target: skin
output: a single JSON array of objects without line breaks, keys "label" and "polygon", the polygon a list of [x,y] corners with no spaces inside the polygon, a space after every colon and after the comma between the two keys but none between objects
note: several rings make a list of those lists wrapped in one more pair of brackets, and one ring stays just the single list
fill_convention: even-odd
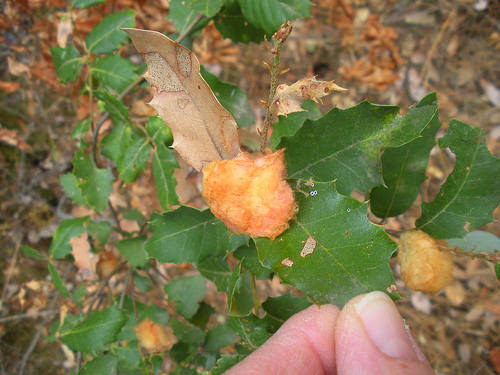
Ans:
[{"label": "skin", "polygon": [[342,310],[332,305],[324,305],[320,307],[313,305],[290,318],[268,341],[244,360],[225,373],[226,375],[245,374],[254,375],[309,374],[366,374],[375,375],[379,374],[422,375],[435,374],[430,365],[416,344],[404,323],[395,305],[388,296],[380,292],[373,292],[366,295],[357,296],[345,305]]}]

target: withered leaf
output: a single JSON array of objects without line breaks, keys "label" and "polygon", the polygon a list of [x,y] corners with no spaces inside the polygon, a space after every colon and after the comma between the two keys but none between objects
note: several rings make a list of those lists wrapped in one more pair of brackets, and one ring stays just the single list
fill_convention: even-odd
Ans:
[{"label": "withered leaf", "polygon": [[141,54],[148,66],[148,70],[143,77],[149,82],[154,91],[153,99],[149,104],[156,109],[160,117],[170,129],[174,137],[173,148],[191,165],[200,172],[205,164],[214,160],[231,159],[240,154],[240,141],[236,122],[227,110],[222,107],[208,85],[200,75],[200,64],[195,55],[187,48],[173,41],[159,32],[128,28],[123,30],[129,35],[137,50]]},{"label": "withered leaf", "polygon": [[333,91],[343,91],[348,90],[335,84],[334,81],[317,81],[315,77],[309,77],[300,80],[290,86],[286,84],[279,85],[270,107],[272,113],[277,116],[282,115],[286,115],[290,113],[304,111],[301,107],[302,103],[307,100],[314,100],[316,102]]}]

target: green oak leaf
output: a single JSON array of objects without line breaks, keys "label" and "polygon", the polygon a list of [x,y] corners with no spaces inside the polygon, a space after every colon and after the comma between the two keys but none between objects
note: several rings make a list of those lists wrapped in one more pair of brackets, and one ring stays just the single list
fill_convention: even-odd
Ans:
[{"label": "green oak leaf", "polygon": [[247,316],[230,316],[228,322],[229,326],[240,336],[246,346],[252,351],[256,349],[269,339],[270,334],[267,329],[264,319],[260,319],[250,312]]},{"label": "green oak leaf", "polygon": [[81,70],[83,63],[83,59],[80,54],[78,50],[72,44],[66,48],[62,48],[58,46],[50,49],[56,72],[59,78],[62,83],[66,83],[68,81],[76,81]]},{"label": "green oak leaf", "polygon": [[72,0],[71,3],[72,7],[79,9],[83,9],[88,8],[95,5],[105,3],[105,0]]},{"label": "green oak leaf", "polygon": [[140,237],[126,238],[121,240],[115,245],[118,251],[130,264],[133,268],[145,266],[147,264],[148,254],[144,249],[144,245],[146,241],[146,236],[138,236]]},{"label": "green oak leaf", "polygon": [[446,135],[438,140],[441,149],[449,147],[456,156],[455,168],[442,186],[436,198],[430,203],[422,202],[422,215],[416,222],[416,227],[422,230],[437,239],[462,238],[470,231],[494,220],[492,212],[500,203],[500,159],[493,157],[490,153],[485,143],[485,134],[481,129],[456,120],[451,120]]},{"label": "green oak leaf", "polygon": [[115,341],[115,336],[127,320],[126,316],[117,306],[112,306],[101,311],[94,311],[83,321],[72,328],[65,332],[61,333],[61,341],[75,351],[81,351],[85,353],[94,353],[97,351],[104,350],[106,345]]},{"label": "green oak leaf", "polygon": [[135,25],[135,12],[129,9],[127,9],[120,12],[114,13],[103,18],[92,30],[86,37],[86,47],[89,52],[95,54],[108,54],[114,52],[119,46],[123,42],[127,39],[127,35],[119,29],[122,28],[133,28]]},{"label": "green oak leaf", "polygon": [[206,337],[204,348],[207,352],[212,353],[217,353],[221,349],[233,343],[237,336],[233,329],[227,324],[219,324],[209,330]]},{"label": "green oak leaf", "polygon": [[297,287],[309,296],[314,302],[319,304],[332,303],[341,307],[354,296],[376,290],[386,291],[394,282],[394,277],[388,263],[397,246],[387,235],[382,228],[375,225],[367,219],[367,203],[362,203],[352,198],[340,195],[335,189],[334,183],[314,183],[298,187],[303,193],[296,194],[299,207],[296,219],[292,221],[289,229],[273,241],[267,238],[255,238],[260,260],[264,266],[273,269],[284,283]]},{"label": "green oak leaf", "polygon": [[150,256],[155,258],[161,263],[173,263],[180,264],[186,262],[192,263],[196,267],[208,258],[224,255],[233,250],[231,237],[235,236],[227,228],[222,221],[218,220],[209,210],[200,211],[194,208],[186,206],[182,206],[174,210],[160,214],[154,213],[150,218],[150,223],[153,233],[145,247]]},{"label": "green oak leaf", "polygon": [[73,160],[74,170],[74,174],[79,180],[78,186],[81,189],[82,195],[90,206],[99,212],[103,212],[107,207],[109,197],[113,189],[112,182],[115,180],[111,170],[107,168],[98,168],[95,164],[91,156],[81,151],[76,152]]},{"label": "green oak leaf", "polygon": [[[241,8],[237,1],[227,3],[214,18],[214,25],[224,38],[230,38],[235,43],[241,42],[247,44],[251,42],[260,43],[265,39],[266,33],[260,28],[251,23],[243,16]],[[269,33],[269,38],[272,36]]]},{"label": "green oak leaf", "polygon": [[315,120],[322,116],[316,103],[311,100],[307,100],[302,104],[301,108],[305,109],[305,111],[291,113],[286,116],[279,116],[278,122],[274,123],[272,133],[270,138],[271,144],[271,148],[275,149],[283,137],[288,136],[292,136],[303,124],[308,119]]},{"label": "green oak leaf", "polygon": [[427,177],[425,175],[431,150],[436,144],[435,136],[441,125],[437,114],[436,93],[431,93],[423,99],[415,106],[410,108],[410,112],[418,108],[425,106],[431,106],[435,108],[436,112],[419,137],[404,145],[397,147],[390,147],[385,149],[381,157],[382,167],[382,173],[385,186],[378,186],[372,189],[370,193],[370,210],[377,216],[383,219],[400,215],[406,211],[415,201],[419,193],[421,184]]},{"label": "green oak leaf", "polygon": [[269,333],[273,334],[280,328],[283,323],[297,313],[303,310],[311,305],[311,303],[307,297],[293,297],[290,293],[283,296],[273,298],[269,297],[262,303],[262,307],[266,314],[264,318]]},{"label": "green oak leaf", "polygon": [[353,190],[365,192],[378,185],[383,185],[380,156],[381,149],[387,147],[398,147],[418,137],[422,131],[432,119],[436,111],[434,106],[415,107],[413,111],[409,111],[404,117],[398,115],[399,108],[392,106],[379,106],[366,101],[345,110],[334,108],[317,120],[306,120],[303,126],[291,137],[284,137],[277,148],[286,148],[285,154],[288,176],[292,178],[313,179],[319,182],[324,182],[336,180],[336,188],[339,193],[349,196]]},{"label": "green oak leaf", "polygon": [[201,299],[205,296],[206,288],[206,279],[200,275],[195,276],[188,276],[172,280],[167,284],[166,284],[164,288],[169,300],[175,302],[175,307],[177,312],[187,319],[193,318],[199,307]]},{"label": "green oak leaf", "polygon": [[[169,0],[169,13],[166,18],[174,23],[176,29],[179,34],[183,33],[191,24],[196,18],[199,14],[198,10],[188,7],[185,0]],[[198,22],[194,29],[192,30],[190,34],[193,35],[198,32],[210,22],[211,18],[207,17]]]},{"label": "green oak leaf", "polygon": [[63,220],[57,229],[53,236],[52,242],[49,251],[49,255],[56,259],[60,259],[64,258],[72,252],[72,248],[69,242],[71,238],[78,237],[85,232],[85,226],[89,219],[87,216],[82,218],[78,218]]},{"label": "green oak leaf", "polygon": [[123,58],[118,54],[113,54],[100,58],[96,58],[92,63],[92,75],[102,84],[104,88],[118,94],[124,91],[138,76],[135,72],[135,66],[127,59]]},{"label": "green oak leaf", "polygon": [[80,370],[77,375],[115,375],[118,363],[118,357],[111,353],[106,354],[100,355],[87,362]]},{"label": "green oak leaf", "polygon": [[65,297],[68,298],[71,296],[57,270],[53,264],[49,262],[48,266],[48,270],[55,288]]},{"label": "green oak leaf", "polygon": [[286,21],[290,21],[300,18],[311,17],[310,8],[313,4],[307,0],[238,0],[238,2],[241,7],[244,17],[252,24],[262,29],[268,34],[272,34],[277,31],[282,24]]}]

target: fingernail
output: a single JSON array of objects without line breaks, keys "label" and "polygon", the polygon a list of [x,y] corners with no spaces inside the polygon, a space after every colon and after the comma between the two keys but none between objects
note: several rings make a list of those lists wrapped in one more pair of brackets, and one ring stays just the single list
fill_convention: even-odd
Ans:
[{"label": "fingernail", "polygon": [[417,360],[422,360],[423,356],[417,346],[407,326],[405,324],[397,308],[389,296],[381,292],[376,291],[368,294],[354,307],[361,320],[364,328],[371,341],[377,346],[380,351],[389,356],[395,358],[403,358]]}]

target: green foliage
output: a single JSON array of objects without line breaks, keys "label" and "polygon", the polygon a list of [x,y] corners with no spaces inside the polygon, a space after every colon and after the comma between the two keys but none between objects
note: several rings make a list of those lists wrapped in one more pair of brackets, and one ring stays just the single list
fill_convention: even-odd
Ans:
[{"label": "green foliage", "polygon": [[[414,139],[408,143],[398,147],[385,148],[381,157],[384,186],[377,186],[372,189],[370,193],[370,208],[375,215],[383,219],[400,215],[410,208],[417,197],[422,183],[427,177],[425,175],[428,163],[430,151],[436,144],[435,136],[441,125],[436,112],[422,132],[420,137]],[[418,103],[415,107],[432,106],[436,106],[436,93],[432,93]]]},{"label": "green foliage", "polygon": [[367,192],[373,187],[384,184],[381,172],[380,150],[384,147],[397,147],[409,142],[420,135],[422,131],[433,117],[437,109],[436,105],[417,106],[411,107],[405,117],[398,115],[399,107],[374,105],[365,101],[353,107],[343,110],[335,108],[317,120],[306,120],[303,125],[293,136],[283,138],[277,148],[286,148],[285,154],[289,178],[301,178],[305,180],[311,178],[319,182],[325,182],[337,180],[336,187],[339,193],[349,196],[353,190]]},{"label": "green foliage", "polygon": [[61,333],[61,341],[74,350],[86,353],[94,353],[105,349],[106,345],[114,341],[116,335],[127,319],[124,313],[117,306],[113,306],[101,311],[94,311],[82,322],[68,330]]},{"label": "green foliage", "polygon": [[311,297],[313,301],[320,303],[332,303],[340,307],[357,295],[375,290],[385,290],[394,283],[394,278],[388,262],[397,245],[386,235],[383,229],[367,220],[367,204],[336,193],[334,183],[315,183],[310,186],[300,186],[304,193],[299,193],[297,197],[299,208],[297,216],[288,230],[275,241],[265,238],[256,239],[260,262],[278,274],[283,282],[297,287]]},{"label": "green foliage", "polygon": [[[279,117],[272,130],[271,149],[284,148],[290,185],[294,188],[299,209],[288,230],[275,240],[233,234],[210,211],[179,205],[174,172],[179,166],[171,146],[174,138],[158,116],[139,121],[132,116],[123,97],[137,82],[139,69],[127,59],[121,46],[128,38],[119,28],[134,26],[135,13],[129,9],[105,16],[85,38],[65,48],[55,47],[50,50],[60,83],[85,82],[82,92],[100,112],[80,121],[70,134],[78,149],[73,157],[73,169],[60,177],[63,190],[73,203],[93,208],[93,216],[63,220],[55,232],[47,256],[25,245],[22,249],[27,256],[45,261],[55,289],[81,309],[54,324],[49,340],[59,340],[72,350],[85,354],[79,374],[157,374],[161,371],[164,354],[141,354],[134,328],[146,318],[164,326],[169,325],[177,342],[167,354],[177,363],[171,374],[195,374],[200,367],[220,375],[265,342],[289,317],[313,304],[333,303],[340,307],[356,295],[374,290],[391,291],[394,280],[388,261],[397,246],[382,229],[368,219],[368,203],[372,213],[382,219],[403,214],[416,201],[425,174],[432,147],[449,148],[456,158],[454,169],[433,202],[424,202],[416,226],[436,238],[450,239],[449,244],[474,253],[488,252],[494,260],[499,252],[497,237],[473,229],[492,221],[491,213],[500,203],[500,161],[491,156],[484,143],[483,131],[452,119],[445,137],[435,140],[440,125],[435,94],[428,95],[401,117],[398,107],[374,105],[366,101],[345,110],[335,108],[322,116],[312,100],[302,104],[305,111]],[[309,0],[171,0],[168,18],[173,21],[178,33],[187,34],[183,42],[190,45],[193,36],[212,20],[220,33],[236,42],[261,42],[272,35],[285,20],[311,16]],[[125,261],[126,282],[120,296],[114,294],[88,296],[85,281],[69,292],[57,269],[59,260],[72,260],[70,240],[88,232],[92,252],[111,249]],[[201,73],[223,106],[232,114],[240,128],[255,124],[255,116],[245,93],[235,85],[225,83],[202,68]],[[114,206],[110,201],[111,192],[119,188],[124,196],[142,175],[153,179],[162,211],[146,217],[130,201]],[[295,286],[309,297],[280,296],[261,303],[256,299],[256,284],[277,275],[283,283]],[[205,299],[208,278],[228,298],[228,320],[222,319]],[[181,277],[160,276],[155,263],[187,263],[196,267],[200,274]],[[168,279],[161,297],[149,306],[137,300],[161,291],[157,283]],[[84,9],[105,2],[101,0],[71,0],[71,9]],[[233,355],[222,355],[220,350],[235,342],[237,334],[242,339]],[[349,196],[356,190],[366,194],[370,203],[357,201]],[[123,229],[119,221],[123,219],[135,221],[140,229]],[[96,119],[109,117],[112,123],[104,133]],[[164,307],[167,298],[173,317]],[[498,263],[494,270],[500,275]]]},{"label": "green foliage", "polygon": [[440,148],[449,147],[456,157],[454,170],[449,176],[435,199],[431,203],[422,202],[422,216],[416,221],[416,227],[426,232],[435,238],[443,239],[464,237],[471,230],[494,220],[491,213],[500,203],[500,160],[491,155],[485,143],[485,135],[481,129],[456,120],[451,120],[445,137],[439,139]]}]

